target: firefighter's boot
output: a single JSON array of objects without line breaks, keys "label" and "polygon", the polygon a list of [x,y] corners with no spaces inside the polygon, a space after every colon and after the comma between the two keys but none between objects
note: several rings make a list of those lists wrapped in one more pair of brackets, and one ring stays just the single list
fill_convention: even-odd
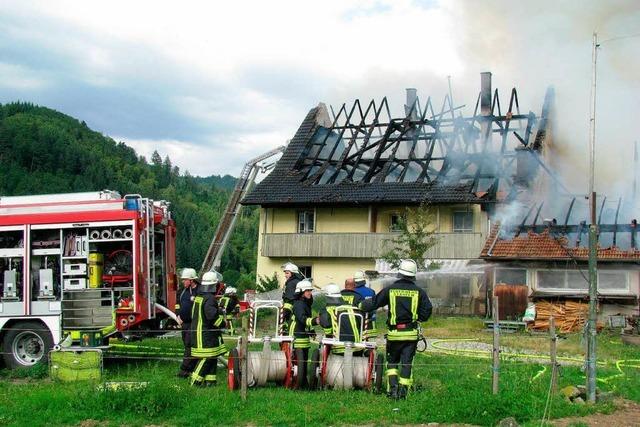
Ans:
[{"label": "firefighter's boot", "polygon": [[403,400],[407,398],[408,391],[408,387],[405,385],[400,385],[398,389],[397,398],[398,399]]},{"label": "firefighter's boot", "polygon": [[398,398],[398,379],[397,375],[389,375],[388,379],[389,383],[389,387],[387,395],[390,399],[397,400]]}]

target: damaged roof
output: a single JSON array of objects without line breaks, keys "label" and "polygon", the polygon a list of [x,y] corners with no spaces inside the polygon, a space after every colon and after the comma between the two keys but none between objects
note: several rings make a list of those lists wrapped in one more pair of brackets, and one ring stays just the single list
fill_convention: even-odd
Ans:
[{"label": "damaged roof", "polygon": [[[563,211],[556,210],[561,203],[557,198],[549,197],[558,204],[542,216],[543,204],[531,204],[529,209],[520,209],[518,214],[514,214],[509,218],[502,218],[504,224],[498,223],[493,226],[479,257],[489,260],[571,260],[587,261],[589,254],[589,226],[584,218],[588,217],[588,205],[585,201],[574,198],[566,205]],[[599,199],[598,232],[598,244],[597,257],[599,261],[640,261],[640,242],[638,242],[638,224],[635,219],[627,220],[621,219],[630,217],[634,207],[625,207],[621,199],[610,201],[608,209],[606,196]],[[561,214],[559,220],[548,214],[554,211]]]},{"label": "damaged roof", "polygon": [[331,205],[357,204],[486,203],[508,196],[517,182],[517,158],[524,153],[533,165],[529,169],[536,169],[546,133],[547,117],[553,94],[548,91],[540,118],[532,113],[520,114],[516,90],[512,90],[507,111],[502,112],[497,89],[492,97],[489,78],[489,87],[483,86],[473,116],[468,117],[456,116],[459,107],[454,108],[447,97],[439,113],[435,111],[429,98],[423,108],[414,91],[407,99],[404,117],[392,118],[386,98],[378,103],[361,104],[358,99],[350,108],[344,104],[332,120],[324,103],[310,110],[272,172],[244,197],[242,204],[263,206],[320,204]]}]

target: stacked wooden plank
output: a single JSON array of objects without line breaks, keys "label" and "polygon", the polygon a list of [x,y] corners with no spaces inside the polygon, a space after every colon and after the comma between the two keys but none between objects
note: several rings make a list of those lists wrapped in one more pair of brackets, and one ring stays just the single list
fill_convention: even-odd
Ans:
[{"label": "stacked wooden plank", "polygon": [[567,300],[568,301],[551,302],[542,300],[535,303],[536,307],[536,320],[529,325],[530,329],[538,331],[544,331],[549,330],[550,318],[554,316],[557,331],[562,333],[579,332],[583,329],[588,317],[588,305],[583,303]]}]

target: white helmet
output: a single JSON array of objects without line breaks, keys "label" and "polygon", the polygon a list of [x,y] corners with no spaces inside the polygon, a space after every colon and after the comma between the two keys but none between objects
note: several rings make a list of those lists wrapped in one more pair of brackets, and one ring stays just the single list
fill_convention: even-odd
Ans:
[{"label": "white helmet", "polygon": [[201,284],[205,286],[210,285],[214,285],[218,283],[219,281],[219,275],[220,274],[215,271],[211,271],[204,273]]},{"label": "white helmet", "polygon": [[301,293],[308,290],[313,290],[313,286],[309,280],[301,280],[296,284],[295,293]]},{"label": "white helmet", "polygon": [[213,273],[214,271],[217,277],[217,281],[219,282],[222,282],[223,281],[223,277],[222,273],[218,272],[214,270],[211,270]]},{"label": "white helmet", "polygon": [[340,288],[337,284],[333,283],[330,283],[325,286],[323,290],[327,297],[341,297]]},{"label": "white helmet", "polygon": [[292,273],[299,273],[299,269],[298,266],[290,262],[288,262],[282,266],[282,270],[285,271],[289,271]]},{"label": "white helmet", "polygon": [[402,260],[399,267],[398,272],[399,273],[405,276],[411,277],[415,277],[415,276],[417,272],[417,266],[416,262],[410,259],[405,259],[407,260]]},{"label": "white helmet", "polygon": [[354,277],[353,277],[356,282],[359,282],[366,281],[366,277],[364,272],[361,270],[359,270],[354,273]]},{"label": "white helmet", "polygon": [[183,268],[181,274],[181,280],[187,279],[194,280],[192,279],[197,279],[197,274],[194,268]]},{"label": "white helmet", "polygon": [[230,295],[237,294],[237,289],[234,287],[230,286],[225,289],[225,295]]}]

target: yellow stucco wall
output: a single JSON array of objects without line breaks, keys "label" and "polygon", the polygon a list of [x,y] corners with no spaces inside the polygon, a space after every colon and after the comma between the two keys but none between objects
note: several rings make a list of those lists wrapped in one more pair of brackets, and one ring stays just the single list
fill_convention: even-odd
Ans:
[{"label": "yellow stucco wall", "polygon": [[[338,208],[315,208],[316,217],[315,226],[315,232],[320,233],[351,232],[369,232],[369,208],[336,207]],[[448,233],[453,231],[453,212],[470,210],[474,215],[474,232],[487,233],[487,214],[481,210],[480,205],[461,205],[431,206],[434,213],[434,220],[438,232]],[[267,208],[261,210],[260,233],[297,233],[297,213],[299,209],[291,208]],[[404,214],[405,206],[382,206],[374,208],[376,212],[376,233],[386,233],[390,231],[391,219],[392,214]]]},{"label": "yellow stucco wall", "polygon": [[369,232],[368,219],[368,208],[357,208],[346,207],[342,208],[316,208],[316,232],[320,233],[343,232]]},{"label": "yellow stucco wall", "polygon": [[[457,211],[471,211],[474,215],[474,227],[473,232],[481,232],[486,233],[487,229],[487,214],[481,210],[480,205],[463,205],[455,205],[433,206],[430,208],[433,212],[433,218],[436,225],[436,231],[444,233],[453,232],[453,213]],[[405,210],[404,206],[377,207],[377,212],[376,231],[384,233],[390,231],[391,219],[392,214],[404,214]]]},{"label": "yellow stucco wall", "polygon": [[[312,267],[314,282],[321,286],[333,280],[341,284],[357,270],[375,269],[375,260],[359,258],[305,258],[295,259],[263,257],[261,252],[263,233],[297,233],[297,208],[266,208],[260,210],[260,226],[259,224],[257,271],[258,275],[271,276],[277,271],[280,283],[283,284],[284,278],[280,269],[282,264],[288,261],[292,261],[300,265],[308,265]],[[369,207],[360,208],[316,208],[316,221],[315,228],[317,233],[360,232],[365,233],[369,232]],[[439,225],[439,232],[453,232],[452,217],[454,211],[470,209],[474,212],[474,232],[487,232],[487,216],[478,205],[461,205],[457,206],[433,206],[435,219]],[[376,232],[385,233],[389,232],[391,213],[404,213],[404,206],[378,206],[376,214]]]}]

